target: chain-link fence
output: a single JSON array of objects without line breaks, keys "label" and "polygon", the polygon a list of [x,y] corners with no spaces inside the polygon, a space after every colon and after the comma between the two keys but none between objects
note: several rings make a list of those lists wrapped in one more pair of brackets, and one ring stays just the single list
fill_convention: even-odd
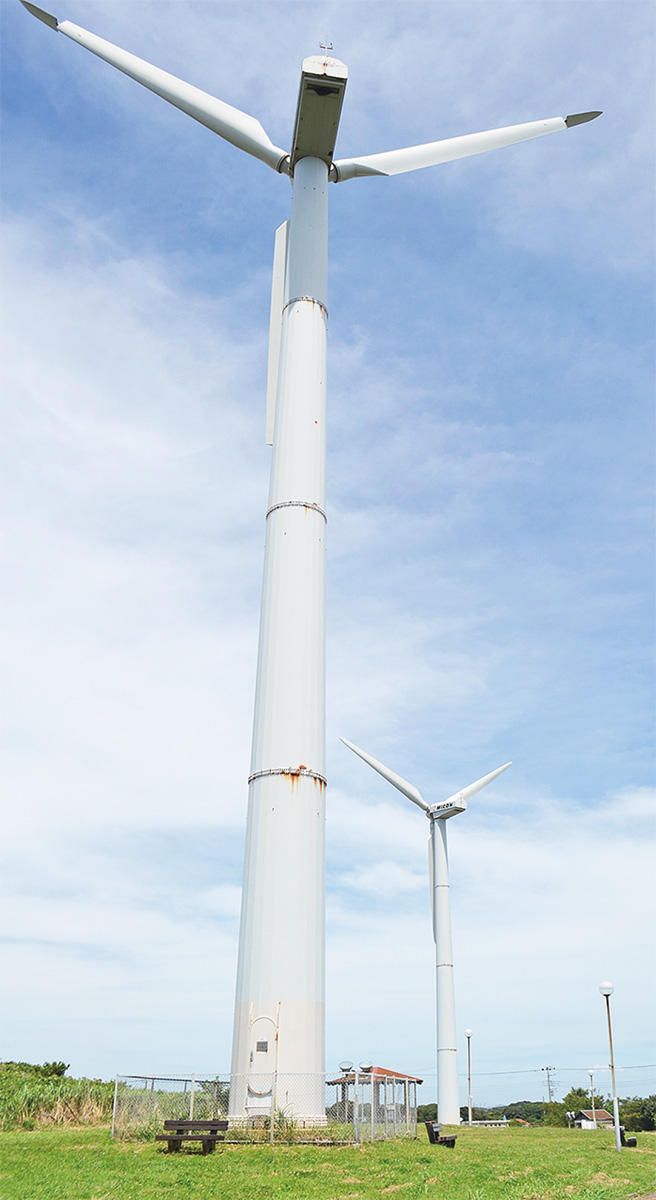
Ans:
[{"label": "chain-link fence", "polygon": [[162,1130],[165,1119],[205,1120],[227,1119],[226,1142],[336,1142],[353,1143],[397,1137],[417,1137],[417,1080],[374,1072],[353,1071],[335,1078],[314,1075],[268,1074],[226,1077],[203,1074],[171,1077],[153,1076],[116,1076],[111,1136],[120,1138],[149,1137]]}]

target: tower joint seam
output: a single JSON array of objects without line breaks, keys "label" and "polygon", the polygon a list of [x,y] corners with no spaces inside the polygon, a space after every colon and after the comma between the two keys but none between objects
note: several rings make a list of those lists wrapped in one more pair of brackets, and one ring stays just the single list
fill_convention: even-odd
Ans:
[{"label": "tower joint seam", "polygon": [[313,296],[305,295],[301,295],[291,299],[284,305],[282,310],[283,312],[295,304],[301,302],[311,303],[317,305],[328,319],[328,310],[325,304]]},{"label": "tower joint seam", "polygon": [[287,767],[289,768],[268,769],[257,771],[250,775],[248,779],[249,784],[257,779],[270,776],[288,775],[296,777],[301,776],[315,779],[327,786],[327,781],[326,777],[319,773],[304,767]]},{"label": "tower joint seam", "polygon": [[327,524],[327,516],[323,508],[314,502],[295,500],[288,500],[275,503],[268,508],[266,514],[266,519],[274,510],[286,507],[303,507],[307,509],[311,509],[317,512],[323,517]]}]

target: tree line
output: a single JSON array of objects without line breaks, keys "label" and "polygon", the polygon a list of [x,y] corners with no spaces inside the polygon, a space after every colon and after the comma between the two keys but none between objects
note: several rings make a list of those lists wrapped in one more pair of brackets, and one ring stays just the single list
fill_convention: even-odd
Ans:
[{"label": "tree line", "polygon": [[[488,1108],[472,1107],[472,1117],[473,1121],[496,1120],[514,1120],[534,1125],[563,1127],[568,1125],[567,1114],[591,1109],[591,1094],[583,1088],[572,1088],[561,1101],[541,1102],[522,1100],[507,1105]],[[628,1097],[619,1100],[620,1122],[626,1130],[632,1132],[656,1130],[656,1094],[646,1097]],[[418,1105],[417,1115],[419,1123],[436,1119],[436,1104]],[[595,1110],[605,1109],[612,1114],[612,1100],[600,1094],[595,1094]],[[468,1107],[463,1105],[460,1109],[461,1120],[468,1122]]]}]

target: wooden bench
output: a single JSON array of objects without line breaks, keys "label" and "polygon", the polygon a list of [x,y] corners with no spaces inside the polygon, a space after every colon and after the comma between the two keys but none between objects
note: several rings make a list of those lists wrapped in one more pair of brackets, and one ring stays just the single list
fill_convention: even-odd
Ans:
[{"label": "wooden bench", "polygon": [[228,1127],[228,1120],[198,1120],[174,1119],[164,1121],[165,1133],[156,1135],[156,1140],[167,1141],[169,1153],[180,1151],[183,1142],[200,1141],[203,1155],[213,1152],[217,1142],[224,1140],[224,1134]]},{"label": "wooden bench", "polygon": [[457,1135],[441,1135],[442,1126],[440,1123],[428,1121],[425,1124],[429,1140],[432,1144],[445,1146],[454,1149]]}]

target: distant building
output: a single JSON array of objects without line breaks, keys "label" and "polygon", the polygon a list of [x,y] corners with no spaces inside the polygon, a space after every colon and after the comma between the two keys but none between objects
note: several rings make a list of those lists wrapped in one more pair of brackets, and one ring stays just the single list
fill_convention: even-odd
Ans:
[{"label": "distant building", "polygon": [[575,1128],[586,1129],[594,1129],[596,1121],[596,1127],[607,1128],[613,1127],[613,1116],[604,1109],[596,1109],[594,1114],[592,1110],[580,1110],[576,1115],[574,1121]]}]

